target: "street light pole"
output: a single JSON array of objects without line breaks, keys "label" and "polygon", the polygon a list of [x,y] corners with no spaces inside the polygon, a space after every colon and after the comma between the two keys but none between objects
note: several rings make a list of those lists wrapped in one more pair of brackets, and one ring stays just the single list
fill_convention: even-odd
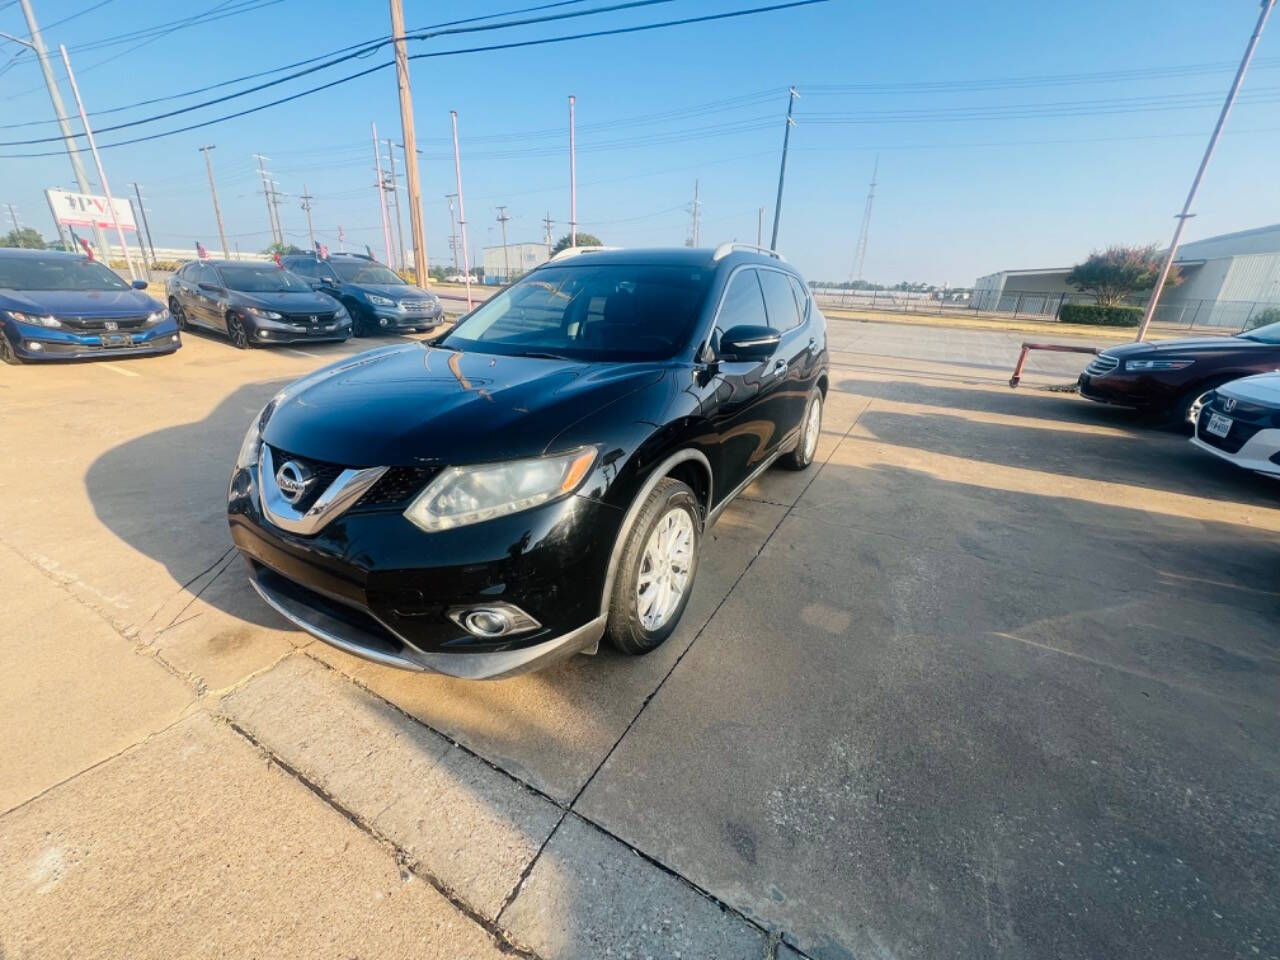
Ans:
[{"label": "street light pole", "polygon": [[389,266],[392,262],[390,235],[384,185],[381,164],[379,140],[377,136],[376,122],[371,122],[371,126],[375,159],[376,187],[379,198],[382,232],[384,243],[385,261]]},{"label": "street light pole", "polygon": [[780,220],[786,164],[788,152],[790,131],[794,125],[793,114],[794,101],[800,96],[793,85],[789,90],[789,98],[785,124],[784,139],[777,192],[775,211],[773,223],[770,250],[776,250]]},{"label": "street light pole", "polygon": [[399,200],[396,170],[394,159],[395,152],[394,141],[390,138],[386,138],[385,141],[388,147],[388,157],[391,191],[395,216],[396,230],[398,245],[398,253],[401,269],[406,268],[403,230]]},{"label": "street light pole", "polygon": [[149,224],[146,217],[146,213],[140,193],[140,187],[135,181],[132,185],[134,187],[138,205],[138,211],[146,236],[147,243],[150,248],[152,263],[156,262],[156,256],[154,248],[153,239],[149,228]]},{"label": "street light pole", "polygon": [[[71,67],[67,51],[64,45],[60,45],[59,49],[78,109],[86,138],[96,165],[101,185],[103,189],[131,279],[138,280],[137,275],[130,258],[129,251],[114,205],[106,175],[101,161],[74,74]],[[109,262],[109,248],[106,258]]]},{"label": "street light pole", "polygon": [[505,206],[499,206],[497,219],[501,226],[503,252],[504,270],[504,283],[509,283],[511,279],[508,252],[506,225],[510,218],[507,214]]},{"label": "street light pole", "polygon": [[464,207],[457,128],[457,111],[451,111],[451,116],[455,162],[456,188],[458,200],[458,220],[461,233],[464,272],[467,296],[468,311],[472,310],[473,304],[471,286],[470,261],[467,243],[466,221]]},{"label": "street light pole", "polygon": [[197,148],[203,152],[205,157],[212,200],[219,231],[220,238],[225,258],[230,259],[230,255],[223,225],[209,153],[217,145],[207,145]]},{"label": "street light pole", "polygon": [[576,96],[569,95],[569,120],[570,174],[571,203],[570,214],[570,247],[577,247],[576,188],[576,152],[575,129],[575,114]]},{"label": "street light pole", "polygon": [[1136,338],[1140,342],[1145,338],[1178,250],[1181,236],[1187,220],[1195,214],[1189,212],[1197,194],[1202,179],[1213,154],[1246,73],[1267,20],[1275,5],[1277,0],[1262,0],[1260,13],[1204,154],[1176,223],[1175,230]]},{"label": "street light pole", "polygon": [[[77,148],[74,143],[74,137],[67,114],[50,62],[50,58],[29,0],[20,0],[30,35],[30,42],[15,37],[11,39],[30,48],[35,53],[45,81],[50,98],[80,192],[84,194],[91,194],[91,188]],[[96,221],[94,225],[95,238],[105,257],[107,252],[105,235]],[[61,224],[57,225],[61,235]]]}]

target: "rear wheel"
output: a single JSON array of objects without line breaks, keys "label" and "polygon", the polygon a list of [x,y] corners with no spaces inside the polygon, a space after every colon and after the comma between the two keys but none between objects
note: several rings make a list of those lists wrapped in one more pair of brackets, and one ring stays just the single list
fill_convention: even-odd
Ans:
[{"label": "rear wheel", "polygon": [[187,316],[181,305],[175,297],[169,297],[169,310],[177,325],[180,330],[185,332],[189,330]]},{"label": "rear wheel", "polygon": [[252,345],[243,320],[238,314],[228,312],[226,320],[228,336],[232,344],[239,349],[247,349]]},{"label": "rear wheel", "polygon": [[821,391],[815,387],[806,409],[805,418],[800,429],[800,435],[795,449],[781,458],[778,463],[789,469],[802,470],[808,467],[814,460],[821,431],[823,408],[823,397]]},{"label": "rear wheel", "polygon": [[700,543],[701,517],[698,501],[692,489],[680,481],[668,477],[660,480],[644,502],[626,542],[611,595],[607,633],[611,644],[621,652],[632,655],[648,653],[663,643],[674,631],[687,605],[696,573]]}]

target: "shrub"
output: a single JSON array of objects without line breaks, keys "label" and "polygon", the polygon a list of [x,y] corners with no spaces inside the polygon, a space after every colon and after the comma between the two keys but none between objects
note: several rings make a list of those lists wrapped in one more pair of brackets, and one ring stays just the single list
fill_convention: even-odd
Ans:
[{"label": "shrub", "polygon": [[1144,312],[1141,308],[1128,306],[1087,304],[1063,304],[1059,311],[1058,318],[1059,322],[1093,325],[1129,327],[1137,327],[1141,322]]},{"label": "shrub", "polygon": [[1271,307],[1256,314],[1250,318],[1245,325],[1244,330],[1250,330],[1270,324],[1280,322],[1280,307]]}]

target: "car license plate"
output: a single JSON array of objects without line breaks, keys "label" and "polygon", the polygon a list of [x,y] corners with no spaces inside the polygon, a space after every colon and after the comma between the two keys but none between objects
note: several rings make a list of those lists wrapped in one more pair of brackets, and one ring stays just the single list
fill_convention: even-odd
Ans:
[{"label": "car license plate", "polygon": [[1207,433],[1220,438],[1226,438],[1228,435],[1233,424],[1233,420],[1229,418],[1213,412],[1205,429]]},{"label": "car license plate", "polygon": [[101,335],[101,342],[103,347],[115,347],[128,346],[132,344],[132,338],[130,334],[126,333],[105,333]]}]

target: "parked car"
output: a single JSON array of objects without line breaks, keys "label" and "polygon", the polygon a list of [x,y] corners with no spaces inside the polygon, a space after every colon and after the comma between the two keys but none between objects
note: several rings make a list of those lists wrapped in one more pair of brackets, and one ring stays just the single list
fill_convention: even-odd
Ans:
[{"label": "parked car", "polygon": [[183,265],[166,284],[169,308],[181,328],[201,327],[225,334],[236,347],[244,349],[254,345],[323,341],[344,341],[351,336],[351,319],[345,308],[332,297],[316,291],[300,277],[269,262],[218,260],[196,260]]},{"label": "parked car", "polygon": [[1280,369],[1280,322],[1229,337],[1205,337],[1125,344],[1103,350],[1086,368],[1079,378],[1079,391],[1082,396],[1095,401],[1134,408],[1168,417],[1173,422],[1195,424],[1206,400],[1219,385],[1246,376]]},{"label": "parked car", "polygon": [[0,249],[0,361],[13,364],[40,360],[102,358],[175,352],[181,345],[178,328],[163,305],[145,293],[146,281],[128,283],[100,263],[85,256],[51,250]]},{"label": "parked car", "polygon": [[[468,276],[460,273],[446,275],[445,281],[449,283],[463,284],[468,282]],[[479,283],[479,279],[475,275],[471,275],[469,279],[470,283]]]},{"label": "parked car", "polygon": [[518,674],[579,651],[594,652],[602,636],[626,654],[644,654],[668,639],[686,608],[707,530],[736,495],[775,461],[802,470],[814,460],[828,383],[827,325],[799,275],[781,259],[727,244],[716,250],[598,251],[555,259],[524,276],[435,340],[389,346],[332,364],[282,390],[251,422],[232,473],[228,509],[233,541],[248,562],[252,584],[267,602],[298,626],[334,646],[385,664],[473,679]]},{"label": "parked car", "polygon": [[1280,373],[1268,373],[1236,380],[1218,387],[1206,401],[1199,415],[1192,441],[1198,447],[1238,466],[1265,475],[1280,477]]},{"label": "parked car", "polygon": [[332,254],[325,260],[312,255],[294,255],[281,258],[284,265],[315,287],[341,301],[352,318],[353,332],[357,337],[381,332],[398,332],[433,328],[444,318],[440,300],[431,293],[410,284],[386,266],[366,256],[355,254]]}]

